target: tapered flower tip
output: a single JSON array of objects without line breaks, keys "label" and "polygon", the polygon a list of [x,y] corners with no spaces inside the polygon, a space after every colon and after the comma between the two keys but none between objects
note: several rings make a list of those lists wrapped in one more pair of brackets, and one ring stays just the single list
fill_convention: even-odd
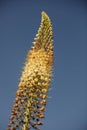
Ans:
[{"label": "tapered flower tip", "polygon": [[43,15],[46,15],[46,12],[44,11],[43,10],[41,14]]},{"label": "tapered flower tip", "polygon": [[[47,22],[49,23],[45,23],[46,24],[50,23],[49,24],[51,25],[51,22],[49,17],[45,11],[42,11],[41,16],[42,14],[42,24],[44,20]],[[45,25],[47,26],[49,25]]]},{"label": "tapered flower tip", "polygon": [[42,17],[48,17],[48,16],[45,11],[42,11],[41,15],[42,13]]},{"label": "tapered flower tip", "polygon": [[50,22],[51,22],[49,17],[45,11],[42,11],[41,16],[42,14],[42,19],[48,19],[49,21]]},{"label": "tapered flower tip", "polygon": [[51,21],[49,17],[45,12],[46,11],[42,11],[41,15],[42,15],[40,27],[39,28],[35,38],[34,39],[33,45],[34,44],[33,48],[38,50],[42,48],[43,48],[47,51],[52,50],[53,46],[52,42],[53,44],[53,37],[52,26]]}]

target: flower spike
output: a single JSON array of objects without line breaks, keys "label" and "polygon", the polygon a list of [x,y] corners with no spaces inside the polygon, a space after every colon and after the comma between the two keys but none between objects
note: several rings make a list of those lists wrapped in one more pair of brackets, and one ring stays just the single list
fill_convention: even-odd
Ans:
[{"label": "flower spike", "polygon": [[29,49],[27,56],[21,77],[20,76],[20,81],[18,85],[18,89],[16,93],[16,97],[14,101],[14,104],[12,108],[10,120],[7,130],[29,130],[32,128],[38,130],[40,130],[39,126],[43,124],[42,121],[42,120],[44,117],[44,113],[46,109],[47,97],[47,93],[49,90],[50,83],[52,74],[53,62],[53,36],[52,27],[50,19],[47,14],[43,11],[42,14],[41,24],[36,35],[36,37],[34,40],[33,45],[34,45],[30,51]]}]

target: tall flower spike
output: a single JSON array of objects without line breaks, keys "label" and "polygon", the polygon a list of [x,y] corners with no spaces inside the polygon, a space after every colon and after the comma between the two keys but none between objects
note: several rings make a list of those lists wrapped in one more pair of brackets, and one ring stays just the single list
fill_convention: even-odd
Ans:
[{"label": "tall flower spike", "polygon": [[44,118],[44,114],[46,105],[47,93],[49,89],[52,74],[53,60],[53,40],[52,27],[51,22],[48,16],[45,12],[42,12],[42,18],[40,27],[37,34],[36,33],[36,38],[35,38],[33,43],[34,45],[31,50],[28,51],[28,53],[23,70],[20,80],[19,84],[18,85],[18,89],[16,93],[16,97],[14,101],[14,104],[12,108],[10,120],[7,130],[29,130],[32,128],[38,130],[40,130],[41,129],[37,127],[41,125],[42,125],[42,119]]}]

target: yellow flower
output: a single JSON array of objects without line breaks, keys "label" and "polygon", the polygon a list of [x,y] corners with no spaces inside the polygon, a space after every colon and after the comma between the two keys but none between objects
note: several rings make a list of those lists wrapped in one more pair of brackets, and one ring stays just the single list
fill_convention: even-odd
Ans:
[{"label": "yellow flower", "polygon": [[29,49],[27,56],[21,77],[20,76],[20,81],[18,85],[18,89],[16,93],[16,97],[14,101],[14,106],[13,104],[9,125],[8,123],[8,128],[7,130],[29,130],[32,128],[39,130],[38,126],[43,124],[42,122],[42,118],[44,118],[44,114],[46,103],[47,93],[49,89],[52,74],[53,60],[53,38],[52,27],[50,19],[47,14],[43,11],[42,13],[42,17],[41,24],[35,38],[33,43],[34,45],[30,51]]}]

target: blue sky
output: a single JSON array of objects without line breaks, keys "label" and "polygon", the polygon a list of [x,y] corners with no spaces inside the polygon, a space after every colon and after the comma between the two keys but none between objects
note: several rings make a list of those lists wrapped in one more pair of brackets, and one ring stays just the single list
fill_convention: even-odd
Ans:
[{"label": "blue sky", "polygon": [[0,0],[0,118],[0,130],[5,130],[9,121],[9,117],[11,113],[11,109],[19,81],[20,76],[24,65],[25,58],[28,50],[31,48],[33,40],[36,34],[40,24],[41,16],[41,11],[46,11],[49,16],[51,20],[53,25],[54,39],[54,65],[52,82],[51,86],[52,88],[48,95],[52,98],[48,98],[46,113],[46,117],[44,120],[44,124],[40,130],[87,130],[87,83],[86,79],[87,55],[87,4],[85,0],[30,0],[32,1],[26,0]]}]

